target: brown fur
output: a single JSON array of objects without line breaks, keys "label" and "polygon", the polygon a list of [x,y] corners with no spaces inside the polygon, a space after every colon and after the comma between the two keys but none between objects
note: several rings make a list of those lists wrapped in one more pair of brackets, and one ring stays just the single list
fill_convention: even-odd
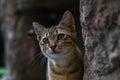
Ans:
[{"label": "brown fur", "polygon": [[47,71],[48,80],[82,80],[83,68],[83,62],[82,55],[80,51],[76,45],[76,39],[75,24],[74,19],[72,15],[69,11],[66,11],[63,16],[61,21],[60,24],[47,29],[45,28],[41,25],[35,22],[33,22],[34,29],[37,36],[37,38],[39,42],[39,44],[44,55],[48,58]]}]

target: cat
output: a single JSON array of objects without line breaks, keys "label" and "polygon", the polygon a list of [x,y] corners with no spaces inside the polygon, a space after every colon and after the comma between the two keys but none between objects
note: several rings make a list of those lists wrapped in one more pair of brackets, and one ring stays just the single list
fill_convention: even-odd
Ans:
[{"label": "cat", "polygon": [[36,36],[37,34],[37,39],[39,43],[42,53],[46,56],[48,60],[47,63],[47,80],[82,80],[83,72],[83,59],[81,51],[79,49],[76,44],[76,39],[75,22],[72,13],[70,11],[66,11],[63,16],[59,24],[51,27],[50,28],[46,28],[44,27],[40,24],[36,22],[33,22],[33,25]]}]

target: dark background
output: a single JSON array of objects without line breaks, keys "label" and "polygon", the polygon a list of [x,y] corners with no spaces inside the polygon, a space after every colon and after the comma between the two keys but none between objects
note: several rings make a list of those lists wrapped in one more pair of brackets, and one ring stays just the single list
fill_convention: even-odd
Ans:
[{"label": "dark background", "polygon": [[[0,67],[2,67],[5,71],[6,72],[0,75],[6,74],[5,78],[12,80],[45,80],[45,67],[46,63],[44,63],[45,65],[41,64],[42,59],[38,57],[35,57],[39,54],[43,54],[41,52],[32,27],[32,22],[34,22],[34,21],[39,23],[46,27],[50,27],[50,26],[59,24],[60,20],[61,20],[62,16],[66,10],[70,10],[73,15],[75,19],[76,24],[77,38],[77,44],[78,46],[84,54],[83,40],[82,42],[82,38],[81,31],[79,16],[80,16],[79,9],[79,0],[10,0],[12,1],[6,0],[0,0],[1,7],[0,10],[0,30]],[[7,74],[8,75],[12,77],[7,77]],[[40,68],[42,65],[42,71]],[[28,65],[29,61],[31,63]],[[36,58],[35,59],[35,60],[32,59]]]}]

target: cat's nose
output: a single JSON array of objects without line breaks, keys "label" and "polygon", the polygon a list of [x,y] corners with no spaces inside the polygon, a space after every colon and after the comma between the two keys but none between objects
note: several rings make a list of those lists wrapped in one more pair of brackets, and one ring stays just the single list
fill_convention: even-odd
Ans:
[{"label": "cat's nose", "polygon": [[50,47],[53,51],[56,47],[56,45],[51,45]]}]

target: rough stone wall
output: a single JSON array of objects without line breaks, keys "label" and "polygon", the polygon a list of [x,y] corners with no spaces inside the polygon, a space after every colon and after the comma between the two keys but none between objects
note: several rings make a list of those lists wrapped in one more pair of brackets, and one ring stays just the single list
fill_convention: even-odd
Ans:
[{"label": "rough stone wall", "polygon": [[84,79],[82,80],[119,80],[120,78],[120,4],[120,0],[80,0],[80,20],[82,28],[83,39],[85,48],[84,66]]}]

